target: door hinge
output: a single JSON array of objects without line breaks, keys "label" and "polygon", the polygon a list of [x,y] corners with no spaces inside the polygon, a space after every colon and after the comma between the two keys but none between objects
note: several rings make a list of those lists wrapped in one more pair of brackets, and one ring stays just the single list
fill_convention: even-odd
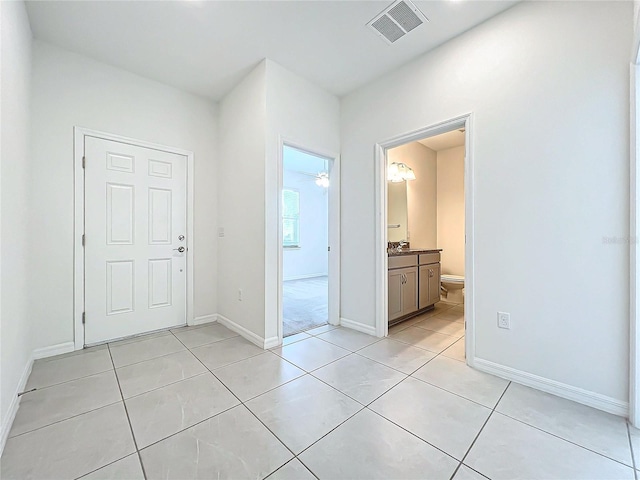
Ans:
[{"label": "door hinge", "polygon": [[328,246],[328,252],[332,251],[330,250],[330,246]]},{"label": "door hinge", "polygon": [[82,167],[84,170],[86,163],[86,158],[84,155],[82,158]]},{"label": "door hinge", "polygon": [[86,321],[86,314],[84,311],[82,314],[82,324],[84,325]]},{"label": "door hinge", "polygon": [[82,245],[84,248],[85,244],[85,234],[83,234],[82,237]]}]

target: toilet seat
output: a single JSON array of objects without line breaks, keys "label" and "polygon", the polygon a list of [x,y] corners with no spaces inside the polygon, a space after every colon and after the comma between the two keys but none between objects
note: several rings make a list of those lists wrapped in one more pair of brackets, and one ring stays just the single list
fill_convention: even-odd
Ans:
[{"label": "toilet seat", "polygon": [[442,274],[441,277],[441,282],[451,283],[456,284],[464,284],[464,276],[455,275],[449,274]]}]

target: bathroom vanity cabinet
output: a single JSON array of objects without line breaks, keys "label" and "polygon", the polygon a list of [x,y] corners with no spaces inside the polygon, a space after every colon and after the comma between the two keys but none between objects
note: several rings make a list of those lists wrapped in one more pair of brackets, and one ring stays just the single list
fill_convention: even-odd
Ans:
[{"label": "bathroom vanity cabinet", "polygon": [[430,309],[434,304],[440,300],[440,250],[410,250],[402,252],[389,254],[388,263],[388,316],[389,324],[394,324]]}]

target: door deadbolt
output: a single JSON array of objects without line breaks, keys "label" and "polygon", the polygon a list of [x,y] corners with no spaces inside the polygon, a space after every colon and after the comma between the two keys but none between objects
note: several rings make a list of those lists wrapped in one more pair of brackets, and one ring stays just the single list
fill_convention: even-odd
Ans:
[{"label": "door deadbolt", "polygon": [[180,253],[183,253],[185,251],[185,247],[181,246],[172,250],[176,250]]},{"label": "door deadbolt", "polygon": [[179,235],[178,238],[179,241],[183,241],[185,238],[185,236],[183,235]]}]

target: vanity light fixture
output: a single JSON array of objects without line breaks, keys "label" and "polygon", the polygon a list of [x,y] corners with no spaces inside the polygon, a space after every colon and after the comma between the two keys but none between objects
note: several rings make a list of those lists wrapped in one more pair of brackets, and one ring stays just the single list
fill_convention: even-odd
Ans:
[{"label": "vanity light fixture", "polygon": [[395,183],[411,180],[415,180],[416,178],[415,174],[411,168],[405,164],[401,162],[392,162],[388,167],[388,181]]},{"label": "vanity light fixture", "polygon": [[319,186],[324,188],[328,188],[329,186],[329,177],[328,173],[324,172],[320,172],[316,177],[315,183]]}]

